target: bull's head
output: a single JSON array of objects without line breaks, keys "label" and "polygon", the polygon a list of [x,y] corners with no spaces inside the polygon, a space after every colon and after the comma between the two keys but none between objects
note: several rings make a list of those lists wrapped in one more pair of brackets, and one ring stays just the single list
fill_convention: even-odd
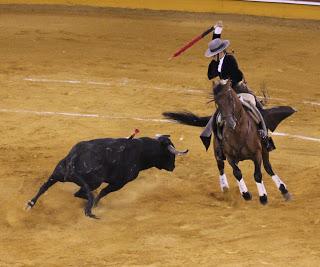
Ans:
[{"label": "bull's head", "polygon": [[173,171],[175,167],[175,156],[179,156],[184,155],[188,153],[188,149],[181,151],[176,150],[175,146],[173,144],[169,138],[171,136],[167,135],[156,135],[156,141],[157,139],[160,143],[161,149],[161,154],[157,168],[162,169],[164,169],[168,171]]}]

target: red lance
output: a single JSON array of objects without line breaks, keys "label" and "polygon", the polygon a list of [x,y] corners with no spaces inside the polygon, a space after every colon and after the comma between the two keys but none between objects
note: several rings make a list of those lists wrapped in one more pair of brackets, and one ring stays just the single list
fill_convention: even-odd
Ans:
[{"label": "red lance", "polygon": [[168,59],[170,60],[178,56],[186,50],[192,46],[201,39],[205,37],[207,35],[214,30],[214,27],[212,27],[210,28],[198,36],[193,39],[187,44],[174,53],[172,57]]}]

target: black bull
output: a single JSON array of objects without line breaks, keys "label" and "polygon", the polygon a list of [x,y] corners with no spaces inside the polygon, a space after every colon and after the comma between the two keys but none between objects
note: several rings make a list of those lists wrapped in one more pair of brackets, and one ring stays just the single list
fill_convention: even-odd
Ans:
[{"label": "black bull", "polygon": [[[76,144],[65,158],[60,161],[47,181],[40,188],[37,194],[27,204],[27,208],[32,208],[36,203],[39,197],[53,185],[57,182],[72,182],[80,186],[80,190],[74,194],[77,197],[87,199],[87,203],[84,210],[86,216],[95,217],[91,211],[92,207],[98,203],[100,199],[110,193],[118,190],[137,177],[140,171],[154,167],[169,171],[173,171],[175,167],[175,155],[185,155],[189,150],[181,151],[177,151],[168,136],[159,136],[155,138],[146,137],[135,139],[129,139],[123,138],[115,139],[107,138],[81,142]],[[100,191],[95,199],[91,191],[96,189],[104,182],[109,184]]]}]

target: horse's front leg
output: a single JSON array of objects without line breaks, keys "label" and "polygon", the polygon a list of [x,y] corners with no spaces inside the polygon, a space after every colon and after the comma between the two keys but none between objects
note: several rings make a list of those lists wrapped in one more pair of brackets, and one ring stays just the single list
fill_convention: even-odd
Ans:
[{"label": "horse's front leg", "polygon": [[236,177],[240,192],[242,196],[245,200],[250,200],[252,199],[252,195],[251,194],[248,190],[243,178],[242,179],[242,175],[241,171],[237,165],[237,164],[238,163],[233,160],[229,160],[228,158],[228,160],[230,164],[233,169],[233,173],[235,177]]},{"label": "horse's front leg", "polygon": [[214,154],[217,164],[219,171],[219,177],[220,187],[222,192],[226,192],[229,190],[229,186],[228,182],[227,177],[224,171],[224,163],[223,159],[221,159],[217,152],[217,147],[218,145],[215,139],[214,148]]},{"label": "horse's front leg", "polygon": [[272,168],[269,158],[269,152],[265,150],[263,152],[263,164],[266,171],[272,178],[272,179],[277,187],[280,191],[286,201],[292,200],[291,199],[291,194],[289,193],[285,184],[280,178],[277,174],[275,174]]},{"label": "horse's front leg", "polygon": [[262,180],[261,165],[261,157],[257,157],[254,161],[255,170],[254,171],[254,176],[258,190],[260,201],[260,203],[264,205],[267,204],[268,200],[267,197],[267,193],[264,185]]}]

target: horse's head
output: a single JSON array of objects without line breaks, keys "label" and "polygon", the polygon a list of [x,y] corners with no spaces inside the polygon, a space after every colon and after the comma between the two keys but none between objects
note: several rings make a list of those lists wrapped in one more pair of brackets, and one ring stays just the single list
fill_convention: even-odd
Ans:
[{"label": "horse's head", "polygon": [[236,129],[235,128],[237,124],[237,120],[235,116],[236,102],[237,98],[236,94],[232,88],[231,89],[231,84],[229,80],[227,83],[221,83],[221,82],[217,84],[213,87],[213,91],[214,99],[221,113],[222,117],[222,119],[226,121],[226,125],[232,129]]}]

